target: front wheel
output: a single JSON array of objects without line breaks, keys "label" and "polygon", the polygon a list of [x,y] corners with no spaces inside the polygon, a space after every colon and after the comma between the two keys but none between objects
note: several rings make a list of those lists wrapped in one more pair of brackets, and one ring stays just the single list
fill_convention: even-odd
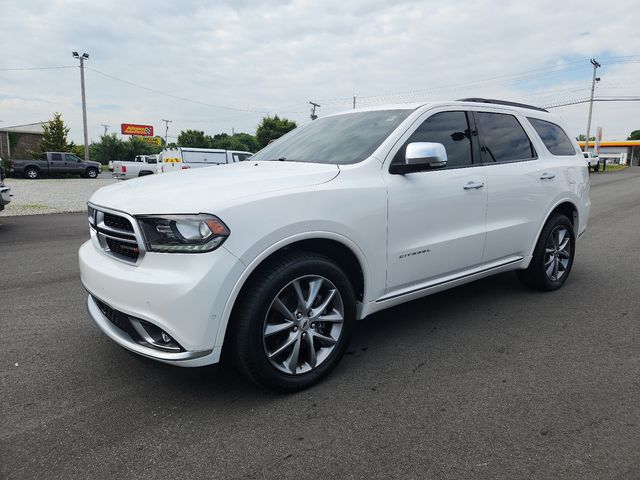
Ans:
[{"label": "front wheel", "polygon": [[293,253],[288,256],[271,262],[259,271],[243,290],[237,301],[232,320],[230,342],[224,348],[230,348],[236,364],[243,373],[257,384],[276,390],[289,392],[304,389],[320,381],[338,364],[347,347],[355,315],[355,296],[348,278],[338,265],[329,258],[313,253]]},{"label": "front wheel", "polygon": [[88,168],[86,171],[86,176],[89,178],[93,179],[97,178],[98,174],[98,170],[95,168]]},{"label": "front wheel", "polygon": [[537,242],[531,262],[527,269],[518,271],[518,276],[524,284],[535,289],[551,291],[559,288],[563,285],[570,273],[575,255],[575,236],[572,222],[565,215],[554,214],[546,223]]}]

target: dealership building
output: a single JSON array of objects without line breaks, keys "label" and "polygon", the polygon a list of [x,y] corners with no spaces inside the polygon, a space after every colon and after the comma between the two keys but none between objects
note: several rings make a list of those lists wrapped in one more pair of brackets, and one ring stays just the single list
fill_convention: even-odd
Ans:
[{"label": "dealership building", "polygon": [[[640,166],[640,140],[627,140],[625,141],[602,141],[599,148],[598,155],[601,160],[605,160],[611,164],[616,164],[636,166]],[[595,149],[595,141],[589,141],[589,149]],[[585,141],[578,142],[581,148],[584,149]]]}]

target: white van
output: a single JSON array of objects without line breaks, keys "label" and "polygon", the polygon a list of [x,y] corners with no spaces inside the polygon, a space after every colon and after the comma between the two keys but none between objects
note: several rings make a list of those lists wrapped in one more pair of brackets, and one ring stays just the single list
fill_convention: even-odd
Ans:
[{"label": "white van", "polygon": [[158,156],[157,173],[165,173],[180,170],[205,167],[214,165],[229,164],[244,161],[254,155],[250,152],[244,151],[237,151],[218,149],[209,149],[185,147],[165,148]]}]

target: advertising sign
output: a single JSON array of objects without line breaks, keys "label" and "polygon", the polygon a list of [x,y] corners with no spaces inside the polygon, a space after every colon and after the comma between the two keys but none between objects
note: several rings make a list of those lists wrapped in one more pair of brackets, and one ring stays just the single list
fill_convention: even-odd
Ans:
[{"label": "advertising sign", "polygon": [[147,143],[160,146],[162,145],[162,138],[157,136],[153,136],[155,137],[141,137],[139,138]]},{"label": "advertising sign", "polygon": [[121,134],[126,135],[153,136],[153,126],[147,125],[143,125],[123,123],[121,126]]}]

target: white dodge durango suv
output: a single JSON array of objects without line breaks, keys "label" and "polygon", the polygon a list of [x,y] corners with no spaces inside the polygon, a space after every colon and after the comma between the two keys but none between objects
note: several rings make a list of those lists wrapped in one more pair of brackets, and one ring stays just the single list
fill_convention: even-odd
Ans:
[{"label": "white dodge durango suv", "polygon": [[556,290],[568,279],[575,253],[577,237],[585,231],[590,210],[588,170],[578,145],[567,136],[559,118],[539,108],[509,102],[473,98],[462,101],[380,107],[331,115],[303,125],[259,151],[250,161],[197,171],[182,171],[103,187],[90,198],[88,213],[91,238],[79,250],[81,280],[89,294],[87,302],[90,317],[104,333],[121,346],[147,357],[182,367],[218,363],[223,352],[253,381],[274,389],[289,391],[311,386],[334,368],[344,354],[354,322],[377,311],[496,273],[514,270],[526,285],[543,290]]}]

